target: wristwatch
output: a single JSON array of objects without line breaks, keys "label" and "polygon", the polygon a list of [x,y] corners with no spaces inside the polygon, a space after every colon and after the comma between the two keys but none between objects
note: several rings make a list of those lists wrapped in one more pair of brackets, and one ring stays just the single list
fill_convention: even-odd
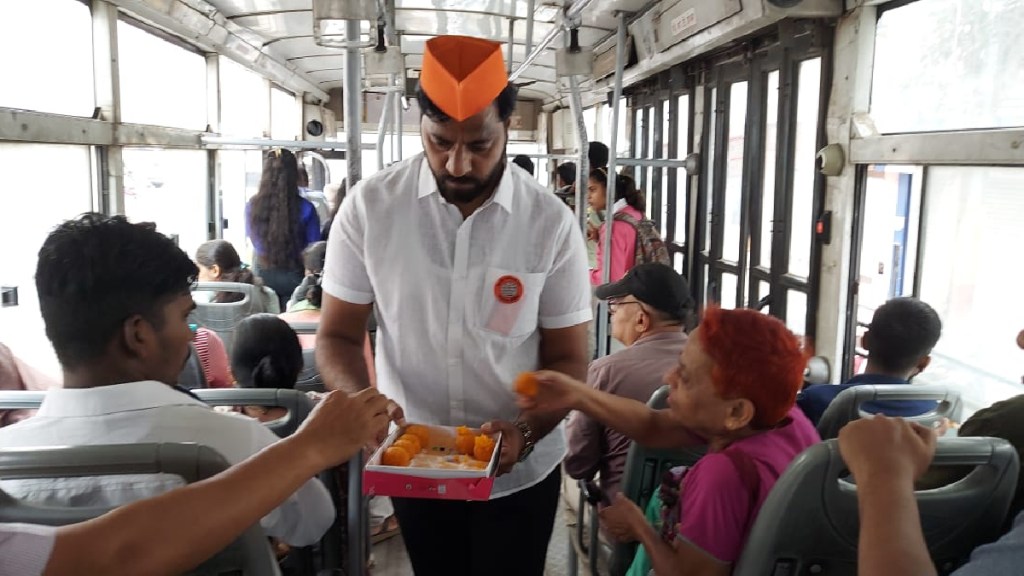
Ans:
[{"label": "wristwatch", "polygon": [[519,455],[518,462],[522,462],[533,452],[535,445],[535,440],[533,430],[527,422],[523,420],[517,420],[514,424],[522,434],[524,440],[524,444]]}]

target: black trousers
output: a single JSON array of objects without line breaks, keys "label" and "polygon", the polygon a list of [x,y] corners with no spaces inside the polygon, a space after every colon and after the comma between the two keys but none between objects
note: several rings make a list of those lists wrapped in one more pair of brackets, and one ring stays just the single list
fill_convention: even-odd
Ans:
[{"label": "black trousers", "polygon": [[561,486],[561,472],[559,467],[543,480],[532,487],[508,496],[485,502],[473,502],[396,498],[392,501],[414,572],[418,576],[543,576],[548,544],[552,534]]}]

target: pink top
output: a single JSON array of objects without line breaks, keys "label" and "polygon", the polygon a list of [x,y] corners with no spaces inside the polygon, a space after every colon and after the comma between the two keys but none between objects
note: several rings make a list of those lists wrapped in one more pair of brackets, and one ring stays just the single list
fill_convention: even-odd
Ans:
[{"label": "pink top", "polygon": [[[612,237],[609,282],[615,282],[622,278],[635,264],[637,233],[636,228],[627,222],[613,220],[612,227]],[[597,286],[603,284],[602,271],[605,229],[607,221],[598,230],[598,237],[596,251],[596,267],[590,270],[590,278],[592,286]],[[644,215],[636,209],[627,204],[615,211],[615,213],[622,212],[639,221],[643,219]]]},{"label": "pink top", "polygon": [[[279,317],[287,322],[319,322],[321,314],[319,310],[300,310],[302,311],[288,312],[279,314]],[[368,332],[363,344],[364,360],[367,366],[370,385],[372,387],[376,387],[376,380],[374,358]],[[315,348],[316,338],[316,334],[300,334],[298,335],[302,349],[307,350]]]},{"label": "pink top", "polygon": [[[19,360],[7,346],[0,344],[0,390],[19,390],[42,391],[51,388],[60,388],[59,382]],[[35,414],[35,410],[0,410],[0,426],[5,426],[29,418]]]},{"label": "pink top", "polygon": [[234,378],[230,369],[230,362],[222,339],[213,331],[201,327],[196,330],[193,340],[194,345],[202,366],[207,383],[208,388],[231,388],[234,384]]},{"label": "pink top", "polygon": [[757,513],[777,479],[793,459],[805,449],[821,441],[816,430],[800,409],[794,406],[788,413],[789,422],[780,427],[734,442],[728,449],[742,451],[754,461],[760,481],[756,505],[751,509],[750,487],[746,486],[733,460],[720,452],[709,453],[702,458],[684,475],[680,491],[680,524],[677,532],[678,536],[723,562],[732,563],[738,559],[742,551],[752,519]]}]

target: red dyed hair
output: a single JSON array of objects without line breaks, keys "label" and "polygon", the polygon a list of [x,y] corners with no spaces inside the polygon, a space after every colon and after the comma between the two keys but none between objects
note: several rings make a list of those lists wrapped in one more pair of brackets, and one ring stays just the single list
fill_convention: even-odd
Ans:
[{"label": "red dyed hair", "polygon": [[699,326],[700,341],[705,353],[713,359],[712,382],[720,396],[727,398],[746,398],[754,404],[755,412],[751,425],[756,428],[772,427],[780,422],[795,403],[796,396],[801,387],[807,359],[796,336],[778,319],[750,309],[724,310],[718,307],[708,307]]}]

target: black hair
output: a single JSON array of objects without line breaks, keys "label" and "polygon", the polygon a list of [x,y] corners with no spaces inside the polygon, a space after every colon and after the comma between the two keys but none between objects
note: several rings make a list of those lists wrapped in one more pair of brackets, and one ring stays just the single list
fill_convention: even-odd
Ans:
[{"label": "black hair", "polygon": [[889,300],[876,309],[868,329],[866,346],[868,350],[870,361],[885,370],[896,372],[905,372],[910,370],[929,354],[940,338],[942,324],[937,312],[925,302],[913,297],[902,297]]},{"label": "black hair", "polygon": [[588,159],[591,169],[607,167],[609,159],[609,148],[603,143],[596,141],[589,142],[588,151]]},{"label": "black hair", "polygon": [[282,319],[272,314],[256,314],[243,319],[235,329],[234,340],[231,356],[231,368],[237,382],[237,386],[243,388],[293,388],[304,365],[303,353],[298,337],[292,328]]},{"label": "black hair", "polygon": [[276,147],[265,154],[259,190],[250,202],[248,217],[250,235],[257,238],[265,251],[261,258],[260,266],[292,270],[299,267],[298,256],[303,246],[300,224],[300,197],[298,193],[298,165],[293,152]]},{"label": "black hair", "polygon": [[[622,174],[616,174],[615,200],[625,199],[628,205],[641,212],[645,212],[645,200],[642,192],[638,190],[632,177]],[[608,179],[607,169],[603,168],[596,168],[591,170],[589,177],[603,186],[607,187]]]},{"label": "black hair", "polygon": [[512,161],[515,164],[519,166],[528,172],[532,175],[534,175],[534,164],[531,159],[527,156],[522,154],[514,157]]},{"label": "black hair", "polygon": [[347,195],[347,179],[342,179],[338,189],[334,204],[326,221],[322,224],[321,233],[321,237],[323,241],[327,241],[329,236],[330,230],[343,202]]},{"label": "black hair", "polygon": [[311,272],[305,283],[308,285],[304,297],[309,303],[319,309],[322,304],[323,293],[322,284],[322,277],[326,256],[327,243],[324,240],[310,245],[303,253],[304,265],[306,269]]},{"label": "black hair", "polygon": [[575,162],[565,162],[558,165],[556,169],[556,173],[566,185],[571,185],[575,183],[577,170]]},{"label": "black hair", "polygon": [[[497,110],[498,116],[500,121],[504,122],[511,117],[515,109],[518,88],[510,81],[494,100]],[[442,123],[450,121],[452,118],[442,111],[426,94],[418,84],[416,91],[416,97],[421,114],[426,116],[434,121]]]},{"label": "black hair", "polygon": [[[196,253],[196,262],[206,268],[211,268],[214,264],[220,268],[220,276],[218,281],[250,284],[262,287],[262,282],[252,271],[242,263],[239,255],[231,243],[225,240],[220,239],[208,241],[200,245]],[[236,302],[244,299],[244,294],[236,292],[217,292],[212,301],[219,303]]]},{"label": "black hair", "polygon": [[169,237],[157,232],[153,223],[131,223],[123,216],[108,217],[97,213],[87,213],[76,219],[65,221],[50,233],[39,251],[35,282],[47,335],[64,369],[72,369],[101,357],[128,318],[140,314],[159,331],[164,325],[163,307],[176,297],[188,294],[199,269]]}]

